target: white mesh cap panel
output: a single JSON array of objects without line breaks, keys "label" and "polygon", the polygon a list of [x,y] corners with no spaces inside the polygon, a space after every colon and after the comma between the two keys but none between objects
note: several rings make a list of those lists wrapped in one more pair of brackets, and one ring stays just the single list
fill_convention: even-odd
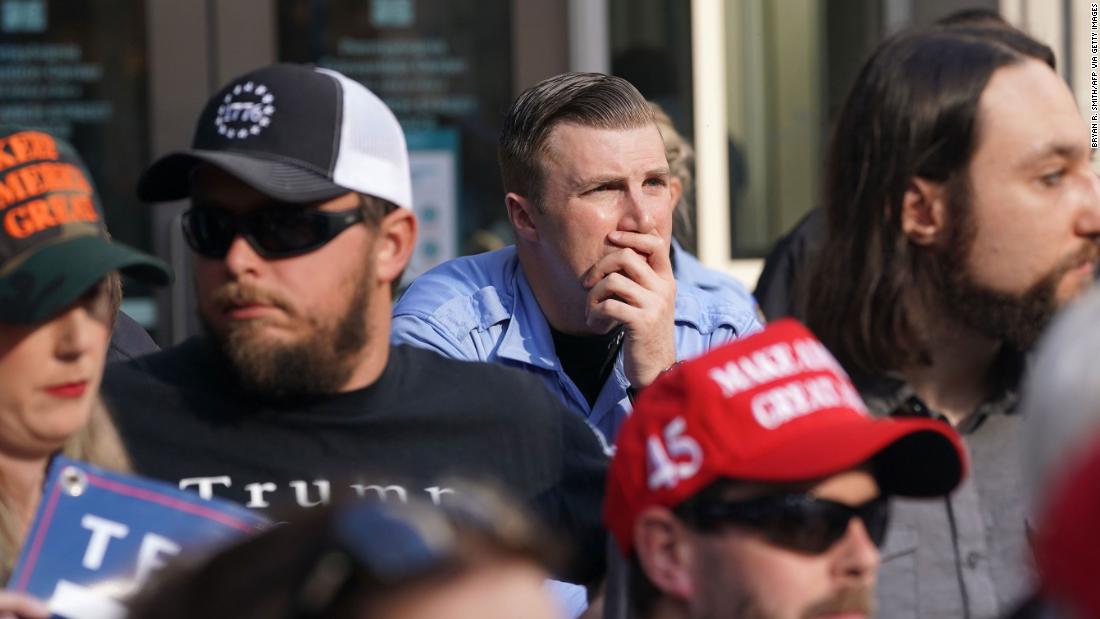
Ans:
[{"label": "white mesh cap panel", "polygon": [[339,81],[343,94],[343,111],[341,123],[339,148],[333,170],[333,182],[357,192],[382,198],[404,208],[412,208],[411,178],[406,144],[403,132],[394,114],[377,96],[360,84],[334,71],[317,67],[317,71],[333,77]]}]

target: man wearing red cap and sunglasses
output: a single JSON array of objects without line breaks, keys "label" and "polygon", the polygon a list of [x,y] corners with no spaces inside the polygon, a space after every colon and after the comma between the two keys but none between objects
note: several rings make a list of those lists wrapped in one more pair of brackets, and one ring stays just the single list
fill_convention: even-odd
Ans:
[{"label": "man wearing red cap and sunglasses", "polygon": [[880,546],[889,522],[889,496],[932,497],[949,493],[964,477],[967,459],[957,435],[947,424],[931,419],[873,419],[846,375],[825,348],[799,323],[781,320],[762,332],[676,366],[644,391],[620,432],[608,479],[604,520],[629,562],[629,597],[635,616],[647,619],[699,618],[725,616],[744,618],[862,617],[872,615]]}]

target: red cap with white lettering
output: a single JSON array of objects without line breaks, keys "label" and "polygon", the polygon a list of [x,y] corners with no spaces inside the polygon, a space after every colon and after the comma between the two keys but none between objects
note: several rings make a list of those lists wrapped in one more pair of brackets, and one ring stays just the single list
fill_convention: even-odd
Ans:
[{"label": "red cap with white lettering", "polygon": [[857,391],[832,355],[804,326],[790,319],[773,323],[759,333],[734,342],[674,367],[642,392],[633,411],[620,430],[608,476],[603,518],[624,553],[630,553],[635,519],[648,506],[675,507],[720,478],[776,483],[810,481],[869,464],[883,494],[917,497],[941,496],[955,488],[965,475],[968,459],[957,433],[946,423],[935,419],[899,418],[875,419],[869,415]]}]

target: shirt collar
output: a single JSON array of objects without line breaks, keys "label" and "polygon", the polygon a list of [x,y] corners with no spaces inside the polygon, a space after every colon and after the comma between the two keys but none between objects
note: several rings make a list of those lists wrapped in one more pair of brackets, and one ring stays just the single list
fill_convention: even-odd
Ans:
[{"label": "shirt collar", "polygon": [[672,252],[671,259],[674,275],[678,283],[685,283],[696,286],[705,287],[718,285],[712,278],[708,278],[709,273],[698,260],[683,248],[675,238],[671,242]]},{"label": "shirt collar", "polygon": [[501,343],[497,350],[497,355],[502,358],[553,371],[559,369],[559,365],[549,325],[527,281],[517,256],[512,257],[510,284],[513,303],[510,318],[505,329]]},{"label": "shirt collar", "polygon": [[[851,376],[871,412],[881,416],[904,416],[909,415],[938,417],[938,413],[929,409],[900,374],[867,375],[853,372]],[[976,430],[988,416],[999,414],[1011,414],[1015,409],[1019,399],[1018,387],[1026,364],[1025,355],[1006,345],[997,356],[992,370],[995,376],[994,393],[974,410],[956,429],[962,434],[968,434]]]}]

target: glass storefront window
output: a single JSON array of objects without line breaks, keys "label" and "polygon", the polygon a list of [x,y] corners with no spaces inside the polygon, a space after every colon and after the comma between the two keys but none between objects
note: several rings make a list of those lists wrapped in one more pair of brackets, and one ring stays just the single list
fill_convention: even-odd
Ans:
[{"label": "glass storefront window", "polygon": [[0,0],[0,124],[44,129],[71,142],[82,155],[99,190],[111,233],[124,242],[148,249],[150,244],[148,211],[138,202],[133,189],[136,177],[148,160],[148,123],[144,2],[133,0]]}]

